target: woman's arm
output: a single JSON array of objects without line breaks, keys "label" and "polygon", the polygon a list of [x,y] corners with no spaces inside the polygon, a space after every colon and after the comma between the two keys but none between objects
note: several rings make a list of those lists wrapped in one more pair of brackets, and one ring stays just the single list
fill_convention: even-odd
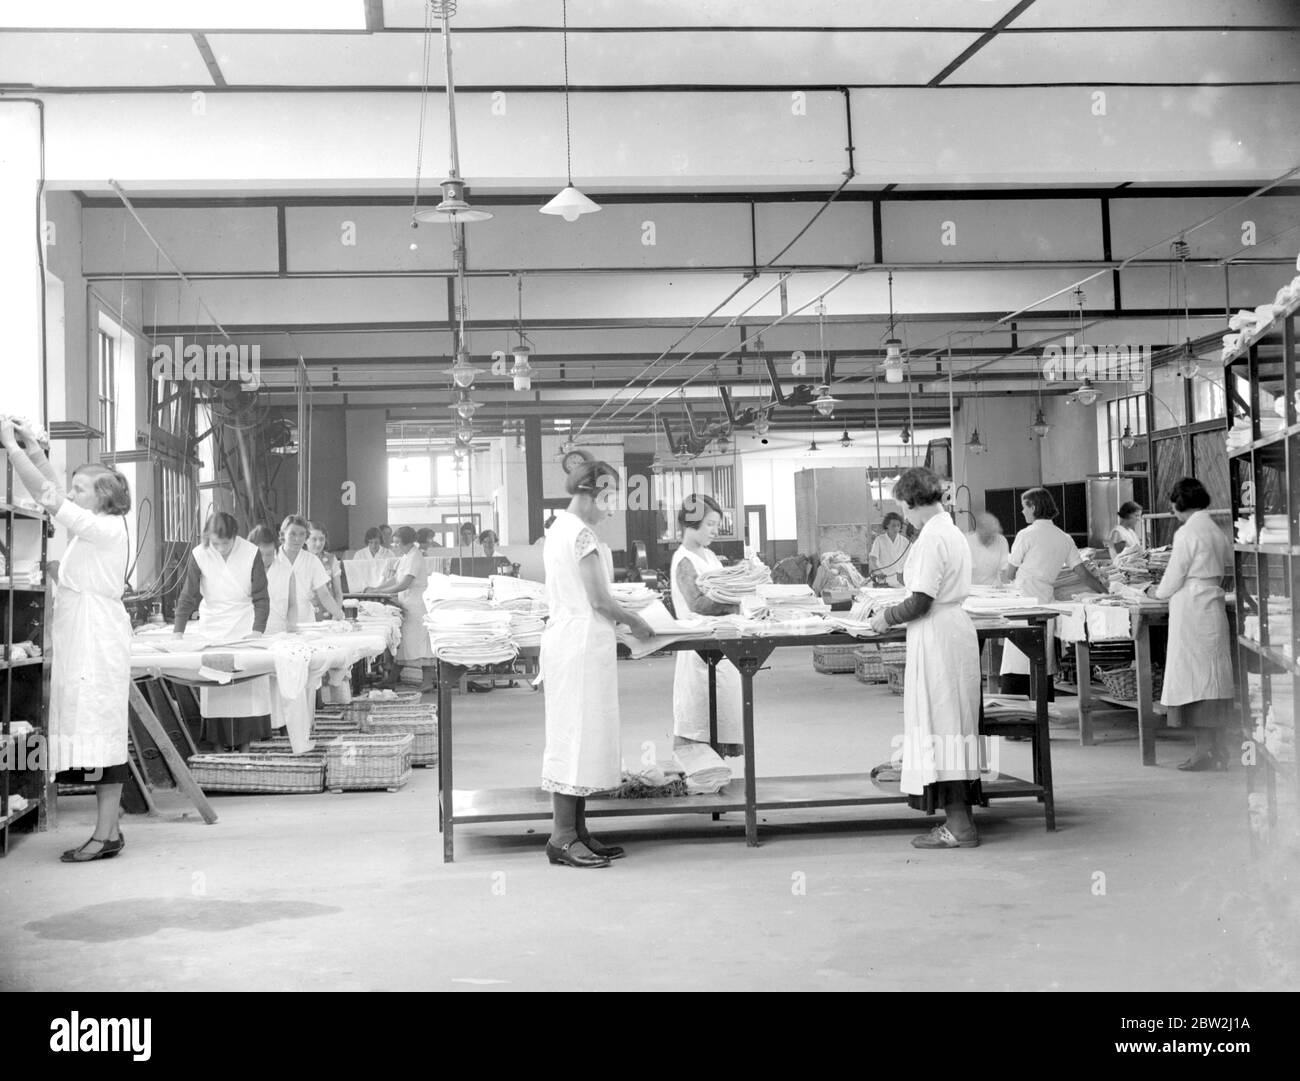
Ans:
[{"label": "woman's arm", "polygon": [[637,638],[647,638],[653,636],[653,631],[638,614],[625,609],[613,598],[597,550],[592,550],[579,560],[579,567],[587,597],[593,609],[613,622],[627,625]]},{"label": "woman's arm", "polygon": [[886,625],[890,627],[896,626],[922,617],[929,612],[933,603],[933,597],[923,592],[912,592],[904,602],[886,609],[884,615]]},{"label": "woman's arm", "polygon": [[201,573],[192,552],[187,555],[187,561],[182,588],[176,604],[173,629],[176,634],[183,635],[187,625],[201,598]]},{"label": "woman's arm", "polygon": [[846,562],[843,566],[846,574],[853,588],[857,589],[862,587],[866,584],[866,580],[850,562]]},{"label": "woman's arm", "polygon": [[251,574],[251,601],[254,609],[253,634],[260,635],[264,633],[268,621],[270,608],[269,587],[265,567],[259,553],[253,562]]},{"label": "woman's arm", "polygon": [[812,587],[813,592],[819,596],[826,587],[826,582],[829,576],[827,569],[824,566],[819,568],[813,580]]},{"label": "woman's arm", "polygon": [[320,603],[331,615],[334,620],[344,620],[345,616],[339,603],[334,598],[326,584],[315,589],[314,595]]},{"label": "woman's arm", "polygon": [[1192,555],[1190,539],[1181,528],[1175,534],[1169,562],[1159,584],[1148,588],[1151,594],[1159,600],[1168,600],[1184,585],[1192,562]]},{"label": "woman's arm", "polygon": [[410,588],[415,579],[413,574],[405,574],[399,579],[389,579],[385,583],[366,591],[378,594],[395,594]]},{"label": "woman's arm", "polygon": [[706,596],[699,589],[696,568],[690,559],[684,557],[679,561],[675,577],[677,586],[685,598],[691,611],[698,614],[712,616],[732,614],[739,611],[739,606],[717,602]]},{"label": "woman's arm", "polygon": [[[8,453],[10,463],[28,492],[49,511],[54,512],[66,500],[66,492],[36,439],[26,428],[19,429],[10,418],[0,419],[0,443]],[[27,444],[26,449],[18,444],[18,434],[23,436]]]}]

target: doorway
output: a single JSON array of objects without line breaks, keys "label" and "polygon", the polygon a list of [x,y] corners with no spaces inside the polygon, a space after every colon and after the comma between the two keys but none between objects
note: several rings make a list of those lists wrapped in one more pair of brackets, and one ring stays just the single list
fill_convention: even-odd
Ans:
[{"label": "doorway", "polygon": [[768,539],[767,534],[766,505],[745,505],[744,510],[745,517],[744,534],[744,542],[746,546],[756,551],[769,566],[774,562],[767,550]]}]

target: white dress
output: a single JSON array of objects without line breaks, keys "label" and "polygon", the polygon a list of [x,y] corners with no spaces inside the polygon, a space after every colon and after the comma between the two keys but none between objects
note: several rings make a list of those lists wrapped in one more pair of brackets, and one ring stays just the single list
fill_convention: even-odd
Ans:
[{"label": "white dress", "polygon": [[621,783],[620,722],[617,671],[617,641],[614,623],[590,607],[579,565],[581,559],[596,551],[606,576],[612,582],[613,568],[611,552],[582,520],[567,510],[560,510],[545,536],[544,557],[549,619],[541,640],[540,662],[545,698],[546,740],[542,772],[542,789],[578,797],[611,790]]},{"label": "white dress", "polygon": [[[1049,520],[1039,518],[1017,534],[1009,559],[1009,564],[1017,568],[1014,584],[1022,593],[1034,597],[1039,604],[1051,604],[1055,597],[1055,583],[1063,569],[1071,569],[1082,564],[1082,558],[1071,537]],[[1031,667],[1028,657],[1010,642],[1005,641],[1000,674],[1030,675]],[[1054,619],[1045,625],[1045,642],[1049,673],[1055,670]]]},{"label": "white dress", "polygon": [[97,514],[66,500],[52,518],[73,535],[61,561],[52,622],[52,664],[49,719],[50,763],[51,770],[92,769],[123,764],[127,762],[128,703],[131,678],[131,623],[121,599],[130,553],[125,517]]},{"label": "white dress", "polygon": [[[201,595],[197,636],[208,642],[228,642],[246,637],[253,631],[254,619],[251,586],[254,561],[261,558],[258,548],[247,540],[236,537],[229,557],[224,558],[210,546],[201,545],[192,550],[192,554],[201,574]],[[205,717],[257,717],[271,714],[270,677],[262,677],[221,687],[200,687],[200,712]]]},{"label": "white dress", "polygon": [[[295,561],[291,563],[282,548],[277,550],[275,557],[267,571],[270,610],[266,630],[267,635],[295,630],[298,624],[316,622],[312,599],[316,590],[329,585],[329,576],[319,559],[304,548],[300,549]],[[291,626],[289,619],[291,598],[296,616]]]},{"label": "white dress", "polygon": [[429,574],[425,560],[417,547],[413,547],[400,558],[393,576],[399,581],[409,574],[413,578],[410,587],[398,593],[397,598],[403,613],[400,642],[396,656],[399,664],[424,667],[435,664],[427,628],[424,623],[427,610],[424,599],[424,593],[428,586]]},{"label": "white dress", "polygon": [[1167,653],[1161,703],[1167,706],[1181,706],[1200,701],[1233,698],[1235,693],[1231,661],[1229,628],[1221,583],[1231,550],[1228,539],[1207,511],[1194,511],[1175,533],[1169,563],[1156,592],[1157,598],[1170,601]]},{"label": "white dress", "polygon": [[[674,735],[701,742],[710,742],[708,665],[696,652],[684,650],[677,653],[674,680],[673,708]],[[743,744],[742,687],[740,673],[729,660],[723,659],[716,668],[718,743]],[[681,560],[688,559],[694,564],[697,575],[705,571],[721,569],[722,565],[716,554],[706,548],[694,553],[679,545],[673,556],[670,572],[674,608],[680,618],[688,618],[691,610],[687,599],[677,585],[677,573]]]},{"label": "white dress", "polygon": [[1118,523],[1112,529],[1107,539],[1109,545],[1121,541],[1126,545],[1122,553],[1129,553],[1143,548],[1143,544],[1137,532]]},{"label": "white dress", "polygon": [[388,548],[381,546],[376,553],[372,554],[367,546],[355,552],[351,560],[357,573],[358,581],[352,582],[353,574],[349,574],[348,589],[352,592],[360,592],[372,587],[380,585],[387,576],[387,572],[394,564],[397,557],[395,552]]},{"label": "white dress", "polygon": [[877,569],[877,573],[883,574],[888,585],[896,587],[903,585],[903,574],[908,557],[908,552],[911,544],[900,530],[898,537],[891,541],[887,532],[881,534],[875,538],[869,553],[869,558]]},{"label": "white dress", "polygon": [[972,558],[972,585],[998,585],[1001,581],[1001,573],[1009,559],[1009,547],[1005,537],[1000,534],[995,535],[992,544],[986,545],[981,541],[977,533],[973,532],[966,535]]},{"label": "white dress", "polygon": [[925,523],[911,549],[905,572],[905,586],[912,592],[923,592],[934,599],[927,615],[907,623],[907,654],[904,684],[904,744],[900,791],[908,795],[922,795],[926,786],[937,782],[977,780],[983,763],[978,729],[981,695],[980,651],[976,629],[961,604],[970,593],[970,550],[963,534],[946,514],[940,513]]}]

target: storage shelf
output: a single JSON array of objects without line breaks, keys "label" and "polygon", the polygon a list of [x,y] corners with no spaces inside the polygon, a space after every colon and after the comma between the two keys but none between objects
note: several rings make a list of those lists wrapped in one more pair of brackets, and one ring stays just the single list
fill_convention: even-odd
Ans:
[{"label": "storage shelf", "polygon": [[1239,457],[1256,450],[1262,449],[1281,442],[1290,437],[1300,434],[1300,423],[1279,430],[1267,436],[1238,448],[1228,451],[1228,456],[1232,458]]},{"label": "storage shelf", "polygon": [[1267,647],[1256,641],[1243,635],[1238,635],[1239,643],[1257,654],[1271,661],[1285,671],[1291,673],[1300,673],[1300,669],[1280,651],[1271,646]]},{"label": "storage shelf", "polygon": [[1238,544],[1233,545],[1236,552],[1271,555],[1300,556],[1300,546],[1279,545],[1269,544],[1262,545],[1254,544]]},{"label": "storage shelf", "polygon": [[40,803],[39,798],[31,798],[25,808],[17,811],[11,811],[9,815],[4,818],[0,818],[0,828],[6,828],[24,817],[28,814],[37,810]]},{"label": "storage shelf", "polygon": [[8,516],[26,518],[43,521],[47,519],[47,514],[43,511],[18,506],[10,503],[0,502],[0,516]]},{"label": "storage shelf", "polygon": [[1270,337],[1281,334],[1283,321],[1295,314],[1300,305],[1300,297],[1293,300],[1275,314],[1274,319],[1258,330],[1256,334],[1244,341],[1239,347],[1223,357],[1223,362],[1225,366],[1244,359],[1248,354],[1250,348],[1267,342]]},{"label": "storage shelf", "polygon": [[36,658],[30,658],[18,661],[0,661],[0,670],[13,669],[34,665],[39,665],[45,662],[46,658],[44,656]]}]

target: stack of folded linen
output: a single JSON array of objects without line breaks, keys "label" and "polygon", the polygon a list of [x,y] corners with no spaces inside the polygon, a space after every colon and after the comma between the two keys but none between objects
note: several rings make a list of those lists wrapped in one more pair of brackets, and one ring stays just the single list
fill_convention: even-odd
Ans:
[{"label": "stack of folded linen", "polygon": [[440,574],[431,574],[424,595],[426,609],[439,602],[449,600],[473,600],[486,602],[489,590],[489,579]]},{"label": "stack of folded linen", "polygon": [[467,600],[437,600],[429,605],[425,623],[434,657],[445,662],[467,667],[496,664],[513,660],[518,652],[511,633],[512,612],[492,608],[485,603]]},{"label": "stack of folded linen", "polygon": [[493,599],[499,603],[520,600],[529,600],[544,601],[546,596],[546,588],[543,583],[509,576],[493,575],[488,578]]},{"label": "stack of folded linen", "polygon": [[356,623],[359,628],[380,631],[386,635],[391,649],[395,649],[400,645],[403,611],[399,608],[379,601],[359,601]]},{"label": "stack of folded linen", "polygon": [[[1227,432],[1226,445],[1229,452],[1241,449],[1254,440],[1251,418],[1244,416],[1238,418]],[[1275,415],[1262,414],[1258,419],[1261,438],[1265,438],[1282,430],[1285,425],[1285,418]]]},{"label": "stack of folded linen", "polygon": [[704,595],[715,602],[727,604],[741,604],[744,599],[761,592],[761,588],[772,583],[771,572],[766,565],[756,560],[746,560],[729,567],[702,572],[697,579],[697,585]]},{"label": "stack of folded linen", "polygon": [[1290,545],[1290,531],[1288,517],[1284,514],[1276,513],[1274,514],[1265,514],[1263,518],[1263,525],[1258,534],[1258,543],[1264,545]]},{"label": "stack of folded linen", "polygon": [[611,585],[611,593],[615,601],[629,611],[639,611],[658,601],[658,595],[643,584],[644,583],[615,583]]},{"label": "stack of folded linen", "polygon": [[509,613],[511,637],[517,649],[539,647],[545,626],[544,613],[537,613],[531,610],[517,607],[509,607],[502,609]]},{"label": "stack of folded linen", "polygon": [[771,619],[786,623],[805,620],[814,616],[819,617],[830,612],[830,607],[807,586],[798,584],[784,585],[767,583],[758,585],[756,592],[758,598],[767,609]]},{"label": "stack of folded linen", "polygon": [[989,586],[972,586],[970,594],[963,603],[964,610],[974,616],[999,616],[1006,613],[1041,607],[1034,597],[1012,589]]},{"label": "stack of folded linen", "polygon": [[691,743],[674,749],[674,761],[684,774],[688,793],[694,795],[716,793],[731,780],[731,772],[724,761],[710,745],[703,743]]}]

